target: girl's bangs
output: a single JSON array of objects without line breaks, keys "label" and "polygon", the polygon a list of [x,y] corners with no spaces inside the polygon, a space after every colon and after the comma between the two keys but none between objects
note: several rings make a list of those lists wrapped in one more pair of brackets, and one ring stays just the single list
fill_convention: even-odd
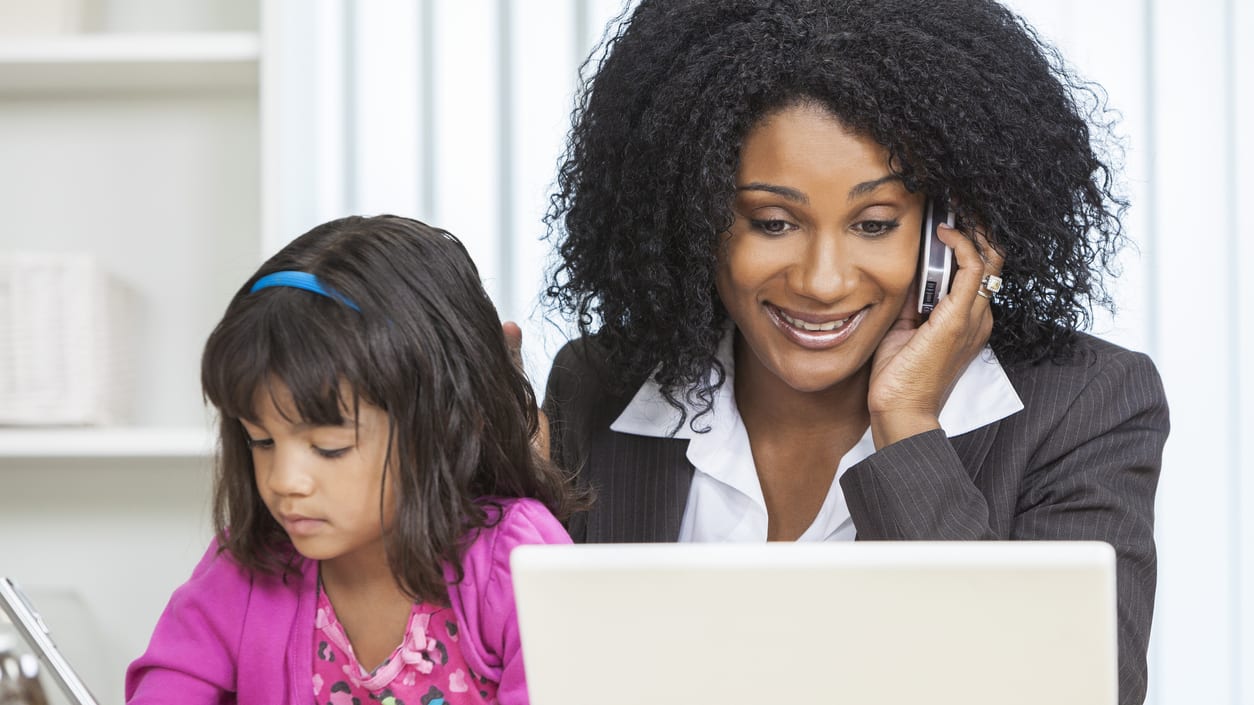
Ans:
[{"label": "girl's bangs", "polygon": [[[268,290],[248,296],[262,296],[258,301],[241,302],[241,310],[227,317],[206,344],[202,373],[205,397],[226,417],[257,421],[263,392],[288,422],[318,425],[343,425],[346,411],[354,410],[366,349],[360,321],[351,322],[344,320],[355,313],[337,302],[314,299],[304,291]],[[287,387],[294,409],[280,403],[279,387]]]}]

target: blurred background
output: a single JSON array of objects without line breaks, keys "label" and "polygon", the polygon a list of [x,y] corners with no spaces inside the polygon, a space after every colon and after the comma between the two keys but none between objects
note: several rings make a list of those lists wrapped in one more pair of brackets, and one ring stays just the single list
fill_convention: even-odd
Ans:
[{"label": "blurred background", "polygon": [[[234,291],[265,257],[315,224],[349,213],[410,215],[447,228],[467,243],[503,316],[523,324],[527,370],[539,388],[568,328],[537,306],[550,247],[540,222],[563,143],[581,66],[623,6],[621,0],[0,0],[0,573],[18,580],[44,610],[54,634],[104,703],[121,703],[122,669],[141,652],[170,591],[185,579],[207,542],[211,422],[199,395],[199,349]],[[1254,705],[1254,373],[1254,280],[1243,274],[1254,259],[1254,137],[1239,125],[1254,125],[1254,4],[1247,0],[1012,0],[1018,9],[1081,75],[1104,86],[1119,119],[1124,187],[1134,203],[1125,224],[1135,244],[1123,257],[1116,316],[1099,316],[1095,333],[1153,356],[1166,382],[1173,422],[1158,499],[1159,595],[1151,653],[1150,704]]]}]

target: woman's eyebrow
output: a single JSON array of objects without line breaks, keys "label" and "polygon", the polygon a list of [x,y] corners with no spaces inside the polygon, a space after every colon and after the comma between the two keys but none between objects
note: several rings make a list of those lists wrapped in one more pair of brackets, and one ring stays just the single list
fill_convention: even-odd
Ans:
[{"label": "woman's eyebrow", "polygon": [[[745,185],[737,187],[737,191],[762,191],[772,193],[802,204],[809,205],[809,199],[805,194],[793,188],[761,182],[752,182]],[[860,196],[873,192],[885,184],[895,181],[899,182],[903,179],[897,174],[889,174],[882,177],[857,184],[850,189],[847,199],[852,200]]]},{"label": "woman's eyebrow", "polygon": [[895,174],[889,174],[874,180],[859,183],[850,189],[847,199],[852,200],[860,196],[868,194],[874,191],[883,185],[890,182],[897,181],[902,181],[902,177]]},{"label": "woman's eyebrow", "polygon": [[795,189],[783,186],[759,182],[753,182],[742,186],[737,187],[736,191],[762,191],[772,193],[802,204],[809,205],[809,198],[803,193]]}]

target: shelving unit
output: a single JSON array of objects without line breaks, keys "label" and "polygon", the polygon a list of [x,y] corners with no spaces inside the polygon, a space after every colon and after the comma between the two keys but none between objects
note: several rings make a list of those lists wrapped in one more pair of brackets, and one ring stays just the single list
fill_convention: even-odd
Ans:
[{"label": "shelving unit", "polygon": [[261,0],[173,0],[156,8],[136,0],[92,0],[83,8],[96,22],[82,32],[26,37],[0,36],[0,206],[7,223],[0,231],[0,251],[91,254],[130,301],[136,332],[125,353],[136,373],[120,428],[69,430],[0,428],[0,472],[21,458],[59,458],[82,465],[96,458],[207,457],[198,369],[199,349],[237,284],[259,263],[261,249]]},{"label": "shelving unit", "polygon": [[63,592],[83,601],[83,617],[50,624],[64,650],[86,644],[78,665],[104,705],[120,704],[125,665],[141,652],[170,593],[188,575],[208,540],[211,460],[215,440],[199,390],[199,357],[204,341],[237,286],[260,262],[262,250],[262,127],[263,19],[271,0],[85,0],[82,33],[0,38],[0,251],[90,254],[130,301],[126,353],[133,376],[120,426],[70,428],[0,427],[0,534],[24,539],[0,543],[0,572],[20,579],[30,592]]},{"label": "shelving unit", "polygon": [[256,88],[261,43],[256,32],[203,32],[189,33],[104,34],[12,39],[0,41],[0,95],[88,93],[139,90],[191,90],[209,87]]}]

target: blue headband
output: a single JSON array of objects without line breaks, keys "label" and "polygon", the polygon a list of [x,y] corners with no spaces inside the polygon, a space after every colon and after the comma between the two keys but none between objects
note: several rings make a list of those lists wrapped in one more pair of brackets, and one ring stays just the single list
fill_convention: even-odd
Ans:
[{"label": "blue headband", "polygon": [[356,311],[360,312],[360,308],[354,303],[337,291],[324,286],[317,276],[310,273],[297,271],[277,271],[262,277],[256,281],[250,289],[250,293],[254,293],[262,289],[281,286],[306,290],[336,300]]}]

